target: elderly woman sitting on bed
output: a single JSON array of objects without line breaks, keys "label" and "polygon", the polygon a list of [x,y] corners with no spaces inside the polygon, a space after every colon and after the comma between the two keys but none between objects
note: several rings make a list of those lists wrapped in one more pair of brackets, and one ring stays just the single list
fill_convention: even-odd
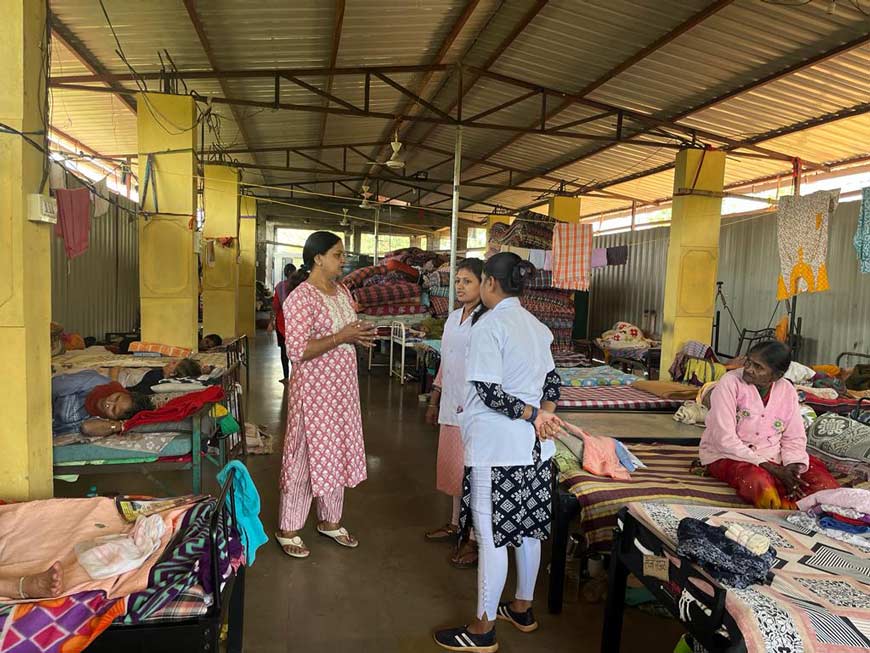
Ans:
[{"label": "elderly woman sitting on bed", "polygon": [[795,500],[807,494],[840,486],[820,460],[808,455],[806,447],[807,440],[800,412],[797,392],[791,383],[783,377],[791,361],[790,350],[777,340],[757,344],[749,350],[743,369],[727,373],[712,391],[711,404],[700,446],[700,459],[711,475],[731,485],[742,499],[758,508],[769,509],[795,509]]}]

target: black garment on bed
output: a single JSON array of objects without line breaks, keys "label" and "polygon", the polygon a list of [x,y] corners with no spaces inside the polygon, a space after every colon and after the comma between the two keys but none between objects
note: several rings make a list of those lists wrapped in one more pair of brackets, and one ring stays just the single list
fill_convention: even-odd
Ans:
[{"label": "black garment on bed", "polygon": [[[515,547],[521,546],[523,538],[548,539],[550,532],[552,509],[551,497],[552,467],[550,459],[542,462],[540,442],[536,439],[533,454],[533,464],[525,466],[492,467],[493,539],[496,548],[509,544]],[[460,516],[460,528],[464,531],[471,523],[471,467],[466,467],[463,482],[463,491]]]}]

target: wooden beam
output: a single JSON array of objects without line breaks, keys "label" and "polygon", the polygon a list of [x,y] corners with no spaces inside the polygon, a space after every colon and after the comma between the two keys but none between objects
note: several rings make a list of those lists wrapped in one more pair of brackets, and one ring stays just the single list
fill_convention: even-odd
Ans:
[{"label": "wooden beam", "polygon": [[[337,61],[337,57],[341,39],[342,29],[345,10],[345,0],[336,0],[331,41],[330,57],[329,68],[335,68]],[[319,142],[322,148],[324,140],[327,126],[328,114],[324,113],[322,116],[319,135]],[[328,107],[332,93],[334,74],[327,77],[326,93],[327,97],[325,105]]]},{"label": "wooden beam", "polygon": [[[209,40],[195,6],[195,0],[184,0],[184,4],[198,37],[200,44],[204,51],[211,68],[216,71],[220,70],[215,57]],[[236,124],[244,146],[250,147],[252,142],[239,110],[235,105],[230,105],[231,113]],[[218,81],[224,95],[229,95],[229,90],[225,79],[219,77]]]},{"label": "wooden beam", "polygon": [[[58,40],[67,49],[71,52],[80,63],[94,75],[107,75],[109,72],[99,60],[72,32],[56,15],[50,14],[49,19],[52,37]],[[102,82],[111,89],[122,104],[135,116],[137,112],[135,101],[132,97],[133,92],[128,91],[116,83],[108,82]]]},{"label": "wooden beam", "polygon": [[[479,4],[480,0],[468,0],[464,8],[451,27],[433,58],[433,64],[441,64],[469,19]],[[435,70],[425,72],[414,85],[415,95],[422,96],[431,80]],[[380,141],[386,141],[393,133],[398,131],[400,126],[400,120],[393,120],[384,130],[380,137]],[[413,106],[413,101],[409,97],[400,107],[400,114],[407,114]],[[382,148],[374,152],[373,160],[377,160],[386,150]],[[369,170],[370,174],[374,168],[373,166]],[[368,84],[365,89],[368,93]]]},{"label": "wooden beam", "polygon": [[[696,113],[703,111],[742,94],[749,92],[788,76],[815,66],[840,55],[870,43],[870,33],[866,33],[850,41],[820,53],[812,57],[791,64],[711,99],[684,110],[667,118],[672,123],[686,118]],[[618,145],[618,143],[611,143],[599,147],[568,160],[564,160],[548,166],[545,170],[545,174],[553,174],[559,170],[579,163]],[[659,172],[658,167],[645,172],[637,173],[642,176]],[[518,183],[525,183],[536,176],[533,175],[520,179]],[[638,136],[650,130],[644,130],[634,135]],[[493,155],[491,151],[481,159]]]},{"label": "wooden beam", "polygon": [[[534,4],[531,6],[510,32],[491,53],[480,68],[488,70],[502,54],[517,38],[547,4],[548,0],[535,0]],[[454,109],[479,79],[479,74],[468,80],[464,80],[457,98],[451,101],[447,110],[448,113]],[[420,138],[414,139],[420,142],[426,142],[437,125],[433,125]],[[435,97],[447,86],[449,80],[445,80]]]},{"label": "wooden beam", "polygon": [[[660,37],[586,85],[578,91],[577,96],[584,97],[600,87],[621,73],[633,66],[693,28],[717,12],[731,4],[735,0],[717,0],[693,15]],[[504,143],[494,148],[481,157],[485,160],[495,156],[521,139],[524,134],[516,134]],[[552,109],[544,118],[547,123],[568,108],[573,103],[565,101]],[[481,66],[485,71],[490,66]],[[531,128],[538,120],[529,124]]]},{"label": "wooden beam", "polygon": [[450,64],[432,64],[430,65],[409,65],[334,67],[285,68],[273,69],[225,69],[165,71],[144,72],[135,74],[129,73],[112,73],[108,72],[85,75],[68,75],[51,78],[49,85],[60,84],[78,84],[132,82],[137,80],[185,79],[189,80],[204,79],[230,79],[263,78],[273,79],[276,75],[284,77],[323,77],[328,75],[343,76],[356,76],[380,72],[386,74],[404,74],[424,72],[442,72],[455,67]]}]

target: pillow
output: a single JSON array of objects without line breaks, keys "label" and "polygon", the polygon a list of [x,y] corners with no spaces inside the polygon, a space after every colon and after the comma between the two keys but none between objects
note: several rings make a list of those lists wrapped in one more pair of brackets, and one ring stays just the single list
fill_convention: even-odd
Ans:
[{"label": "pillow", "polygon": [[810,427],[807,434],[808,445],[836,456],[863,461],[870,461],[870,426],[847,417],[833,413],[825,413],[817,418]]},{"label": "pillow", "polygon": [[129,344],[129,353],[142,352],[157,353],[167,357],[180,358],[187,358],[193,353],[192,349],[156,343],[147,343],[139,341],[135,341]]}]

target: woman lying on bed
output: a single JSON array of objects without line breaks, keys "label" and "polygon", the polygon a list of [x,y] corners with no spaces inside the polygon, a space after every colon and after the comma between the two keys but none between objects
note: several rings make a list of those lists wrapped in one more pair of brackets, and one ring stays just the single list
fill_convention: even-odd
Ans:
[{"label": "woman lying on bed", "polygon": [[806,448],[807,440],[800,412],[797,392],[792,384],[783,377],[791,361],[790,350],[779,341],[760,342],[749,350],[743,368],[727,373],[712,390],[709,411],[699,453],[701,462],[711,475],[731,485],[743,500],[763,509],[795,509],[795,500],[807,494],[840,486],[820,460],[808,455]]},{"label": "woman lying on bed", "polygon": [[153,408],[150,398],[142,395],[133,394],[118,383],[92,370],[87,370],[78,373],[54,376],[52,382],[53,435],[57,435],[78,432],[94,436],[103,436],[122,432],[121,421],[130,418],[139,411]]},{"label": "woman lying on bed", "polygon": [[43,573],[11,578],[0,576],[0,596],[13,597],[23,599],[48,598],[57,597],[63,590],[63,571],[60,562],[56,562]]}]

